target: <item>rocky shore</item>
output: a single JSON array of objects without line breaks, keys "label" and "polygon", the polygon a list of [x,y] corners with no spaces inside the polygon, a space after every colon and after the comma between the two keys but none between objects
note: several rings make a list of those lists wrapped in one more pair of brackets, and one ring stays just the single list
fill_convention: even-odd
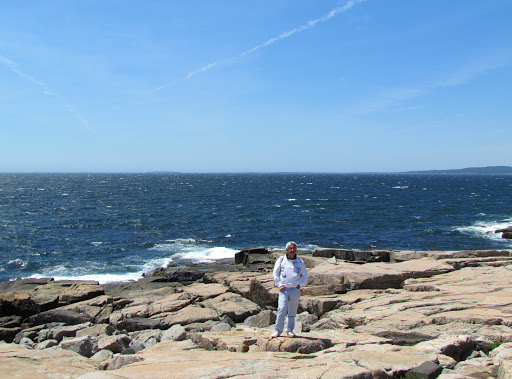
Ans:
[{"label": "rocky shore", "polygon": [[0,283],[0,355],[1,375],[24,378],[240,378],[244,377],[277,378],[512,378],[512,250],[468,251],[414,251],[318,249],[312,252],[299,251],[310,272],[308,287],[303,288],[296,328],[297,338],[270,338],[276,316],[277,290],[273,285],[271,270],[275,261],[285,251],[268,251],[262,247],[241,250],[234,259],[184,268],[172,267],[156,270],[138,281],[101,285],[93,281],[55,281],[51,279],[28,279]]}]

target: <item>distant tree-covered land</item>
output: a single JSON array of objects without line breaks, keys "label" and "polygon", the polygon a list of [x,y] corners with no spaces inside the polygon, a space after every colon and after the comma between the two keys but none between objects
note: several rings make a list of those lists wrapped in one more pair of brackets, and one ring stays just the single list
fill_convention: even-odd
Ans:
[{"label": "distant tree-covered land", "polygon": [[460,169],[438,170],[414,171],[408,171],[404,173],[411,174],[426,174],[433,175],[431,174],[452,175],[456,174],[459,175],[512,175],[512,166],[490,166],[486,167],[473,167]]}]

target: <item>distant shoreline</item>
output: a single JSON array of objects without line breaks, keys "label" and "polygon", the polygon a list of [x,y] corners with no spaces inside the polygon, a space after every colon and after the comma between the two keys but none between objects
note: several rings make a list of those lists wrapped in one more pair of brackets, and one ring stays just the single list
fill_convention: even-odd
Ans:
[{"label": "distant shoreline", "polygon": [[388,172],[316,172],[312,171],[304,172],[242,172],[193,172],[161,171],[131,172],[127,171],[111,172],[80,171],[60,172],[43,171],[39,172],[0,172],[0,175],[58,175],[72,174],[77,175],[512,175],[512,166],[488,166],[484,167],[473,167],[458,169],[434,170],[424,170]]}]

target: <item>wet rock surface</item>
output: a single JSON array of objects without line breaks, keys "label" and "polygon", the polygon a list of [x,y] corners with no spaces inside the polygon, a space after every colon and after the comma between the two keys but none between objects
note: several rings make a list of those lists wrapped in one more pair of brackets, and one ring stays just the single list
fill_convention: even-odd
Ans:
[{"label": "wet rock surface", "polygon": [[171,267],[157,270],[136,282],[103,285],[90,281],[54,281],[50,279],[22,280],[0,284],[0,345],[0,365],[29,377],[132,378],[177,377],[183,378],[255,376],[265,378],[278,377],[368,378],[401,377],[463,378],[472,377],[512,377],[512,251],[367,251],[327,249],[299,253],[309,267],[310,279],[307,287],[303,288],[295,330],[297,337],[270,338],[273,328],[278,293],[271,275],[273,263],[283,252],[255,248],[243,250],[232,260],[182,269]]}]

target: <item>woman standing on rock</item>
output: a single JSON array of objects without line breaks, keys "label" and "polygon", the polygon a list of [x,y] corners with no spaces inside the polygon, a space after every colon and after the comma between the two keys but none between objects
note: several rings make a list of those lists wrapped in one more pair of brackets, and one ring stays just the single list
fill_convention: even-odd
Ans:
[{"label": "woman standing on rock", "polygon": [[286,245],[286,255],[280,257],[276,262],[274,267],[273,274],[275,285],[279,288],[278,307],[277,317],[275,331],[271,336],[273,338],[280,336],[284,328],[285,317],[288,316],[286,334],[289,337],[296,337],[293,331],[295,324],[295,319],[298,307],[300,296],[300,288],[307,284],[308,274],[306,267],[302,259],[297,256],[297,244],[294,242],[288,242]]}]

